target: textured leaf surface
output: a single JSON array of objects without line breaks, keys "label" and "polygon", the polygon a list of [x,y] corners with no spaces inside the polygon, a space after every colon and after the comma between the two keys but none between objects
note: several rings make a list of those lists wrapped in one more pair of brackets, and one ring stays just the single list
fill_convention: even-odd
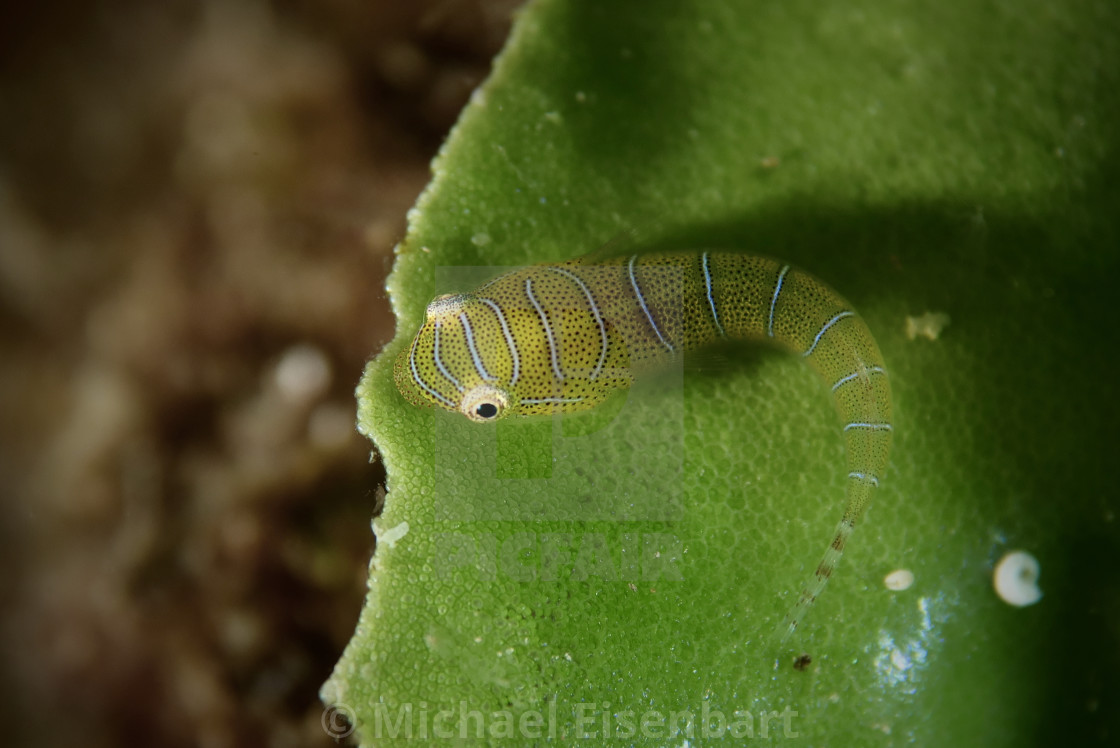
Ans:
[{"label": "textured leaf surface", "polygon": [[[392,730],[459,735],[463,713],[470,743],[480,720],[495,744],[508,727],[519,744],[603,735],[604,718],[624,745],[683,745],[742,741],[725,733],[705,738],[703,715],[717,712],[775,743],[795,739],[776,712],[810,745],[1011,745],[1039,741],[1096,742],[1116,735],[1118,581],[1115,478],[1107,465],[1116,443],[1114,306],[1108,296],[1117,277],[1120,6],[1107,2],[646,2],[538,1],[527,6],[489,82],[478,92],[434,165],[434,180],[414,210],[390,284],[400,335],[367,369],[359,389],[360,421],[386,462],[389,486],[366,609],[323,697],[351,708],[364,743],[391,744]],[[727,366],[666,378],[599,418],[482,427],[406,404],[395,391],[391,369],[435,292],[463,290],[498,267],[582,255],[631,230],[641,246],[734,247],[787,259],[823,278],[854,303],[876,334],[893,378],[897,433],[890,473],[827,591],[788,647],[768,639],[828,541],[843,504],[843,445],[829,398],[802,362],[770,351],[736,352]],[[1020,610],[1003,603],[992,590],[992,568],[1006,550],[1028,549],[1041,563],[1042,602]],[[907,336],[907,319],[930,311],[951,319],[936,338]],[[910,589],[891,592],[882,579],[896,568],[914,573]],[[647,711],[675,722],[673,728],[638,723]],[[801,652],[813,659],[803,671],[791,666]]]}]

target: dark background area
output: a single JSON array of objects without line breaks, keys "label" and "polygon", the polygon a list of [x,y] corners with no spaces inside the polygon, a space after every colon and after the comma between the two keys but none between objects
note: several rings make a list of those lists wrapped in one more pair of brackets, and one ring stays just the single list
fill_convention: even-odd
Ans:
[{"label": "dark background area", "polygon": [[369,461],[370,445],[355,432],[353,390],[365,360],[393,335],[394,321],[382,287],[409,208],[428,179],[428,163],[505,38],[516,0],[164,0],[6,4],[0,31],[0,419],[1,703],[5,745],[328,746],[317,693],[351,635],[363,599],[382,469]]}]

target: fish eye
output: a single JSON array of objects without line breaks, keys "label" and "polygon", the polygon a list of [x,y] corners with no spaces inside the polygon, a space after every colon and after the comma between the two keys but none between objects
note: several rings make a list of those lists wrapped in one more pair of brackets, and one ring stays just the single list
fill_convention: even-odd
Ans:
[{"label": "fish eye", "polygon": [[503,390],[490,384],[481,384],[467,391],[464,395],[460,405],[461,412],[470,419],[477,422],[490,422],[499,418],[507,408],[510,396]]}]

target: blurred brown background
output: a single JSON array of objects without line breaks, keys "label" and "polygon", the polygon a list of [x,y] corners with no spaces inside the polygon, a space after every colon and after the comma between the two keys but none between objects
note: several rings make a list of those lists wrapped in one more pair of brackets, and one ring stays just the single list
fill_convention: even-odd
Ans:
[{"label": "blurred brown background", "polygon": [[60,0],[6,5],[0,32],[0,483],[1,714],[4,745],[314,746],[332,744],[321,726],[317,692],[351,634],[363,596],[381,470],[354,428],[353,390],[364,363],[395,331],[383,285],[407,210],[427,181],[429,160],[505,37],[516,0]]}]

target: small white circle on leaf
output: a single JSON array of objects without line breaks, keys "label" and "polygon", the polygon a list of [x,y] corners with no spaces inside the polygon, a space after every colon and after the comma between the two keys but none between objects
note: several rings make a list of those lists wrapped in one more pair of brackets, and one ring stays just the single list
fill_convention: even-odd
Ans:
[{"label": "small white circle on leaf", "polygon": [[903,591],[910,588],[914,582],[914,575],[909,569],[896,569],[885,576],[884,580],[884,584],[889,590],[896,591]]},{"label": "small white circle on leaf", "polygon": [[1037,603],[1042,597],[1042,592],[1037,583],[1040,573],[1040,564],[1034,556],[1025,551],[1012,551],[1005,554],[996,565],[993,574],[993,585],[996,592],[1003,601],[1015,607],[1024,607]]}]

